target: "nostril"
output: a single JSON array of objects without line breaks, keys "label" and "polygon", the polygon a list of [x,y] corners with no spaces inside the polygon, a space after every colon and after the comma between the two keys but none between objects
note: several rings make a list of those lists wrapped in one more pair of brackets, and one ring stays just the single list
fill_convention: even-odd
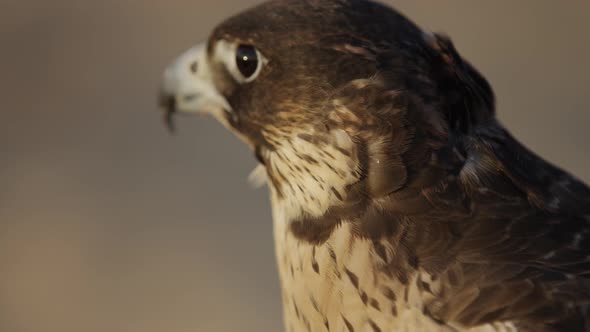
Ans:
[{"label": "nostril", "polygon": [[189,102],[199,97],[200,94],[198,93],[191,93],[193,94],[188,94],[183,96],[183,101]]},{"label": "nostril", "polygon": [[198,64],[195,60],[195,62],[192,62],[190,66],[190,71],[194,74],[196,74],[198,69]]}]

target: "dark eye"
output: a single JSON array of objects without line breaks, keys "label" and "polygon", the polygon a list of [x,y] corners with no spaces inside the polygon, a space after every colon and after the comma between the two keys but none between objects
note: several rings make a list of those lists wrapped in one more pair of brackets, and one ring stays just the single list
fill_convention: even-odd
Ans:
[{"label": "dark eye", "polygon": [[260,62],[257,50],[253,46],[247,45],[239,45],[236,51],[236,63],[239,70],[246,80],[250,78],[256,73]]}]

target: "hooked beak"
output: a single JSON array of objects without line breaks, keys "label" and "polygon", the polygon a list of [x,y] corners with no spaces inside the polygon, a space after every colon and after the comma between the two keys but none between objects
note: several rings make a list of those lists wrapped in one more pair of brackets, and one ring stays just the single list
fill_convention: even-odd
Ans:
[{"label": "hooked beak", "polygon": [[163,118],[166,126],[172,133],[174,130],[174,116],[178,113],[206,113],[212,115],[225,125],[227,125],[227,113],[232,113],[231,107],[224,96],[220,93],[216,87],[207,56],[207,49],[206,44],[200,44],[187,51],[171,64],[167,68],[164,73],[158,102],[160,107],[164,113]]},{"label": "hooked beak", "polygon": [[163,120],[166,127],[170,133],[174,133],[175,131],[174,116],[176,112],[176,98],[171,96],[166,95],[162,93],[160,93],[158,102],[159,106],[163,111]]}]

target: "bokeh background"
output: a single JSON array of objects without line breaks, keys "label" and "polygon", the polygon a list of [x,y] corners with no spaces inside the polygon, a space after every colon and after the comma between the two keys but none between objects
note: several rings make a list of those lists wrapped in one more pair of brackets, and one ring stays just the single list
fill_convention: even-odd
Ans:
[{"label": "bokeh background", "polygon": [[[179,121],[179,135],[171,136],[165,131],[154,103],[161,73],[166,64],[183,50],[207,37],[209,31],[225,17],[257,2],[228,0],[102,0],[1,0],[0,19],[0,332],[43,332],[278,331],[282,328],[279,289],[274,260],[270,211],[266,190],[253,190],[245,179],[256,163],[249,150],[210,118],[186,118]],[[499,116],[518,138],[545,157],[590,182],[589,124],[590,118],[590,38],[590,2],[585,0],[561,2],[539,0],[501,1],[398,1],[389,1],[427,29],[449,33],[460,51],[488,77],[497,93]]]}]

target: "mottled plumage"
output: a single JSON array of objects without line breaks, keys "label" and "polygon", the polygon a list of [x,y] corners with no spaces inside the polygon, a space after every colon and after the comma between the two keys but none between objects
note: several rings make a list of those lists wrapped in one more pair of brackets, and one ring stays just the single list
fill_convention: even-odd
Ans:
[{"label": "mottled plumage", "polygon": [[493,91],[485,79],[459,55],[447,37],[424,32],[394,10],[369,1],[342,0],[270,1],[225,21],[214,30],[207,44],[195,47],[173,64],[165,74],[162,98],[168,120],[177,111],[211,113],[252,148],[266,171],[272,200],[275,238],[287,331],[590,331],[590,188],[568,174],[546,162],[518,143],[496,120]]}]

